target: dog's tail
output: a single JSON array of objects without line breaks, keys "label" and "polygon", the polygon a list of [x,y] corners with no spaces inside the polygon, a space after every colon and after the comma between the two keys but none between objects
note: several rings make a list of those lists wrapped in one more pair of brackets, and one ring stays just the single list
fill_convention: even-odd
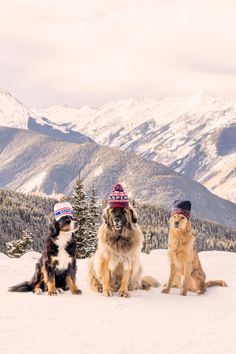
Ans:
[{"label": "dog's tail", "polygon": [[12,286],[8,289],[8,291],[13,292],[28,292],[33,291],[33,290],[35,286],[35,281],[31,280],[33,281],[26,281],[16,285]]},{"label": "dog's tail", "polygon": [[34,276],[32,278],[30,281],[26,281],[16,285],[12,286],[8,289],[8,291],[13,292],[29,292],[34,290],[36,284],[40,281],[41,277],[41,268],[40,261],[41,261],[40,259],[38,263],[36,263]]},{"label": "dog's tail", "polygon": [[205,287],[207,288],[215,286],[225,287],[229,286],[222,280],[215,280],[213,281],[209,281],[205,283]]},{"label": "dog's tail", "polygon": [[152,287],[156,288],[160,286],[160,283],[153,277],[149,276],[145,276],[143,277],[142,278],[141,285],[143,290],[148,290]]}]

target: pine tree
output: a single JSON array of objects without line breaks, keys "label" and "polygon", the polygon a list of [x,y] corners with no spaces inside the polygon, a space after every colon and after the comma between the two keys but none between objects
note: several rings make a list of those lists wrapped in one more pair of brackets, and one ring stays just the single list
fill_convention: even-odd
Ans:
[{"label": "pine tree", "polygon": [[75,219],[78,225],[78,229],[75,233],[77,242],[77,258],[86,258],[86,245],[87,241],[86,241],[88,233],[87,227],[88,209],[87,197],[84,191],[84,187],[82,182],[80,178],[79,178],[76,183],[74,190],[74,192],[72,198],[72,202],[74,213]]},{"label": "pine tree", "polygon": [[77,258],[86,258],[91,256],[95,252],[96,248],[96,236],[98,227],[99,209],[98,211],[96,192],[93,187],[88,203],[87,197],[84,191],[84,187],[82,182],[79,177],[76,183],[74,191],[72,198],[72,203],[74,211],[75,218],[78,225],[78,229],[75,233],[77,241]]},{"label": "pine tree", "polygon": [[88,207],[88,212],[87,225],[88,235],[86,245],[86,256],[89,257],[95,252],[96,248],[97,241],[96,239],[98,227],[99,212],[97,202],[97,198],[95,188],[93,187],[90,197]]},{"label": "pine tree", "polygon": [[17,240],[13,240],[6,243],[6,248],[8,256],[12,258],[18,258],[20,257],[27,252],[33,249],[31,248],[32,244],[32,239],[31,235],[27,231],[23,231],[22,234],[22,238]]}]

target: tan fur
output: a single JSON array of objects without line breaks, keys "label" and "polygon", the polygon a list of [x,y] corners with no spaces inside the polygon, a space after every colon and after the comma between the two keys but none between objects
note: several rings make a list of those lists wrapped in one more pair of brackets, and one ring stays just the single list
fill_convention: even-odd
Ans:
[{"label": "tan fur", "polygon": [[105,221],[98,230],[98,246],[96,252],[89,260],[88,273],[90,288],[94,291],[101,292],[106,296],[112,296],[114,291],[118,291],[121,297],[129,297],[129,291],[137,289],[148,289],[151,287],[156,287],[160,284],[154,278],[150,277],[142,278],[142,267],[140,261],[140,257],[143,240],[143,235],[141,229],[136,223],[136,215],[132,208],[126,209],[123,211],[125,212],[126,224],[121,230],[117,231],[111,226],[110,218],[112,209],[106,208],[103,215]]},{"label": "tan fur", "polygon": [[[228,286],[224,281],[211,281],[205,282],[206,276],[203,270],[196,250],[194,246],[195,237],[193,236],[191,222],[187,220],[187,218],[181,214],[178,214],[171,217],[170,222],[170,226],[168,242],[168,252],[170,263],[170,274],[168,282],[162,290],[162,293],[168,293],[173,286],[180,289],[180,295],[186,295],[189,290],[199,295],[205,293],[207,287],[214,286]],[[174,227],[176,222],[179,223],[178,227]]]},{"label": "tan fur", "polygon": [[37,283],[33,291],[36,295],[38,295],[42,293],[42,291],[40,287],[41,283]]},{"label": "tan fur", "polygon": [[48,295],[52,296],[53,295],[57,295],[57,290],[55,284],[55,282],[48,281],[47,283],[48,289]]},{"label": "tan fur", "polygon": [[75,283],[72,279],[70,275],[67,275],[66,278],[66,283],[69,288],[71,291],[71,293],[75,295],[76,294],[81,294],[82,292],[82,291],[78,289],[77,285]]}]

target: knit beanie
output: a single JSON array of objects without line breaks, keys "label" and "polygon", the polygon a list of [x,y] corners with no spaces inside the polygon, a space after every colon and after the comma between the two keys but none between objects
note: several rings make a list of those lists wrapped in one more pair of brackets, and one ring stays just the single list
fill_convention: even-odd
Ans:
[{"label": "knit beanie", "polygon": [[62,217],[68,215],[72,217],[73,217],[73,210],[72,205],[68,202],[65,202],[61,203],[56,203],[54,207],[54,215],[57,221]]},{"label": "knit beanie", "polygon": [[129,201],[127,193],[124,191],[123,186],[119,183],[118,183],[114,185],[111,193],[109,197],[109,207],[112,208],[129,208]]},{"label": "knit beanie", "polygon": [[173,205],[171,209],[171,216],[178,214],[182,214],[183,215],[188,219],[190,218],[191,204],[191,202],[189,201],[184,201],[176,200]]}]

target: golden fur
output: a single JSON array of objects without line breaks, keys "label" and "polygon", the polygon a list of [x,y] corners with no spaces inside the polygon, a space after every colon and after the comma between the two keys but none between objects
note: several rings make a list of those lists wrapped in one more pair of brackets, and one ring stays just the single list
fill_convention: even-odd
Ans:
[{"label": "golden fur", "polygon": [[119,295],[123,297],[128,297],[129,293],[128,290],[143,289],[148,289],[151,287],[157,287],[159,284],[153,277],[142,277],[142,267],[140,261],[140,257],[143,240],[143,235],[140,227],[136,224],[137,218],[133,208],[126,209],[122,209],[122,211],[125,222],[121,229],[117,230],[112,226],[112,209],[106,208],[103,214],[104,222],[98,230],[98,246],[96,251],[89,261],[89,282],[91,289],[98,292],[102,292],[106,296],[112,296],[114,291],[119,291]]},{"label": "golden fur", "polygon": [[189,290],[199,295],[205,293],[206,289],[211,286],[228,286],[225,282],[221,280],[211,281],[205,282],[206,276],[203,270],[196,250],[194,244],[195,238],[192,233],[192,229],[191,222],[186,217],[181,214],[177,214],[170,218],[170,226],[168,242],[168,252],[170,263],[170,274],[168,282],[162,290],[162,293],[168,293],[173,286],[180,289],[180,295],[186,295]]}]

